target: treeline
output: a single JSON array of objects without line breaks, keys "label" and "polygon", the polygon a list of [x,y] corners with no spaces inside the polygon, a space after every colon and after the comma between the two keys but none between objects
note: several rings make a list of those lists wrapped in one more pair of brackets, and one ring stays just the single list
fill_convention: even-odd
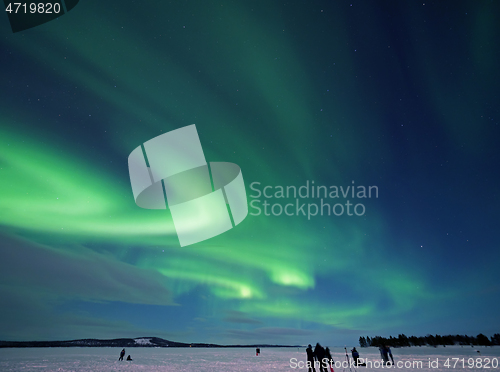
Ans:
[{"label": "treeline", "polygon": [[460,335],[449,335],[445,336],[437,335],[429,335],[422,337],[411,336],[409,337],[401,333],[398,337],[392,337],[386,338],[378,336],[372,337],[359,337],[359,343],[360,347],[366,347],[371,346],[380,347],[386,345],[393,347],[422,346],[428,345],[435,347],[439,345],[445,346],[450,345],[472,345],[485,346],[500,345],[500,334],[495,334],[489,338],[483,334],[480,334],[475,337],[474,336]]}]

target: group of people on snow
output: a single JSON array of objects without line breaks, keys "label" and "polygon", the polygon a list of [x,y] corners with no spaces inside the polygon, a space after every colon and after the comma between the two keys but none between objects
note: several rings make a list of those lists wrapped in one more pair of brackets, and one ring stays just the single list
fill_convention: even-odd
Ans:
[{"label": "group of people on snow", "polygon": [[[121,361],[123,361],[123,357],[125,356],[125,349],[122,349],[121,353],[120,351],[120,356],[118,360]],[[132,361],[132,359],[130,355],[129,354],[126,360],[128,361]]]},{"label": "group of people on snow", "polygon": [[[317,343],[313,351],[311,344],[306,348],[308,372],[316,372],[316,366],[320,372],[329,372],[327,368],[330,366],[331,370],[334,363],[331,353],[328,347],[324,348],[318,343]],[[379,348],[382,359],[385,364],[391,363],[391,361],[394,366],[394,361],[391,350],[389,346],[386,345]],[[351,351],[353,362],[355,366],[366,366],[360,359],[359,353],[355,346]],[[347,349],[346,351],[346,358],[347,356]]]},{"label": "group of people on snow", "polygon": [[391,360],[393,365],[394,365],[394,360],[389,346],[386,345],[379,348],[380,353],[383,360],[386,365],[389,361],[390,363],[389,356]]},{"label": "group of people on snow", "polygon": [[[384,364],[391,363],[394,365],[394,361],[391,350],[389,346],[386,345],[379,348],[380,353],[383,361],[384,361]],[[359,359],[359,354],[355,347],[351,350],[352,355],[355,365],[362,365],[360,360]],[[389,359],[390,356],[390,361]]]},{"label": "group of people on snow", "polygon": [[306,350],[307,356],[307,365],[309,368],[309,372],[315,372],[315,366],[317,366],[320,372],[327,372],[327,366],[332,366],[334,363],[330,351],[328,347],[324,348],[318,343],[317,343],[313,351],[311,344],[309,344]]}]

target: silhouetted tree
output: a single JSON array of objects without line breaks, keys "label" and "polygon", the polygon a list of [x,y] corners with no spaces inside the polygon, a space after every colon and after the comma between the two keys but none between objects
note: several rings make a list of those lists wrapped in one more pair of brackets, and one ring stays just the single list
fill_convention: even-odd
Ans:
[{"label": "silhouetted tree", "polygon": [[498,334],[494,334],[491,338],[491,341],[492,345],[500,345],[500,334],[496,333]]},{"label": "silhouetted tree", "polygon": [[367,345],[367,343],[365,337],[360,337],[359,339],[359,343],[360,347],[366,347]]},{"label": "silhouetted tree", "polygon": [[458,344],[459,345],[480,345],[485,346],[496,345],[500,345],[500,334],[496,333],[490,339],[483,334],[479,334],[477,337],[473,337],[466,335],[450,335],[442,336],[437,334],[433,336],[429,334],[423,337],[412,336],[408,337],[403,334],[399,334],[397,338],[390,336],[386,338],[380,336],[368,337],[359,337],[360,346],[365,347],[362,345],[380,347],[384,345],[388,345],[393,347],[418,346],[428,345],[436,347],[439,345],[445,346]]},{"label": "silhouetted tree", "polygon": [[485,346],[490,346],[491,344],[490,340],[485,335],[481,333],[476,337],[477,343],[478,345]]},{"label": "silhouetted tree", "polygon": [[410,344],[409,340],[407,336],[403,334],[399,334],[398,337],[398,342],[399,346],[403,347],[408,346],[410,346]]}]

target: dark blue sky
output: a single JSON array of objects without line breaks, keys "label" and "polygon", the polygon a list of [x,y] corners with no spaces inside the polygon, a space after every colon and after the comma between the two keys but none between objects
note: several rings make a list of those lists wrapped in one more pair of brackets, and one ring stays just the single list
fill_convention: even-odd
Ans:
[{"label": "dark blue sky", "polygon": [[[360,336],[499,333],[499,241],[497,236],[499,200],[499,75],[500,5],[495,1],[415,1],[221,2],[217,3],[106,1],[83,0],[72,10],[58,19],[22,32],[12,33],[6,15],[0,23],[1,98],[0,123],[0,227],[2,259],[0,263],[0,340],[30,340],[156,336],[185,342],[306,344],[319,341],[330,346],[356,342]],[[195,123],[207,161],[227,161],[240,165],[247,192],[250,213],[242,223],[222,235],[185,247],[180,247],[170,211],[140,209],[134,202],[126,159],[135,148],[153,137]],[[340,188],[377,186],[378,198],[326,198],[324,204],[364,204],[364,215],[266,216],[250,206],[276,205],[276,211],[290,203],[321,205],[320,198],[254,198],[251,183],[262,191],[265,186],[301,186],[311,184]]]}]

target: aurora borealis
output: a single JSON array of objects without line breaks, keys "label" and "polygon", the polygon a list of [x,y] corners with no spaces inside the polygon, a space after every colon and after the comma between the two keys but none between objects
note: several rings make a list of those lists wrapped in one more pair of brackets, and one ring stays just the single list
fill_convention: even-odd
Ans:
[{"label": "aurora borealis", "polygon": [[[6,15],[0,25],[1,96],[0,125],[0,340],[53,340],[155,336],[181,342],[310,344],[318,341],[326,345],[356,344],[360,335],[498,334],[499,276],[499,127],[500,4],[494,1],[342,1],[254,2],[153,1],[147,2],[82,0],[70,13],[39,27],[12,34]],[[195,123],[207,161],[233,162],[241,167],[249,204],[254,181],[263,187],[317,185],[378,187],[378,198],[350,199],[367,207],[363,216],[248,215],[238,226],[217,237],[181,248],[169,211],[141,209],[134,202],[126,160],[131,151],[153,137]],[[296,203],[295,199],[273,199],[271,203]]]}]

